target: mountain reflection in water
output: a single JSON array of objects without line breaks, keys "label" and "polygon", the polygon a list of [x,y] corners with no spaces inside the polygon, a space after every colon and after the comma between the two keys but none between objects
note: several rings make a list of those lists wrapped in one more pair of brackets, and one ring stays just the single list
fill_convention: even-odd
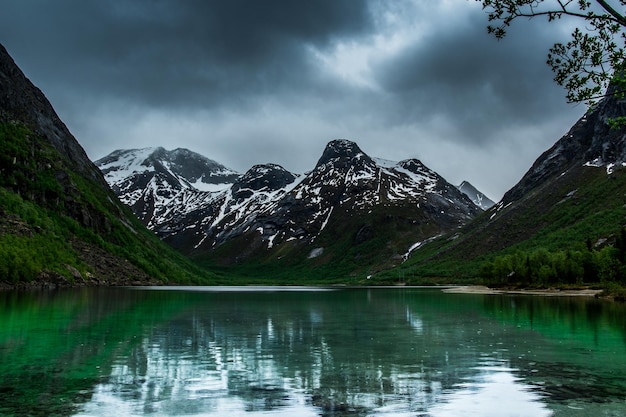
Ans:
[{"label": "mountain reflection in water", "polygon": [[[267,381],[267,385],[259,385],[241,378],[238,382],[229,382],[228,372],[206,371],[202,377],[187,372],[147,371],[147,377],[140,381],[127,369],[114,369],[111,383],[98,386],[91,401],[78,416],[139,415],[136,411],[151,415],[172,415],[199,416],[215,415],[242,416],[280,415],[289,416],[317,416],[368,415],[415,416],[417,412],[429,412],[420,415],[435,417],[454,416],[465,416],[500,417],[504,415],[533,416],[538,417],[551,415],[545,404],[540,402],[540,396],[513,374],[515,370],[504,366],[480,368],[475,376],[444,391],[440,384],[427,384],[418,374],[393,374],[388,377],[395,390],[387,393],[381,388],[379,392],[356,392],[341,397],[348,402],[336,402],[332,389],[328,389],[326,397],[321,394],[307,395],[307,391],[322,392],[320,384],[307,387],[303,380],[282,377],[275,367],[257,370],[262,374],[256,378]],[[172,385],[163,386],[162,382],[165,377],[173,381]],[[378,375],[377,384],[384,385],[383,376]],[[173,364],[179,369],[185,364]]]},{"label": "mountain reflection in water", "polygon": [[[10,415],[10,407],[38,410],[54,407],[55,415],[94,416],[282,416],[411,416],[434,417],[465,416],[544,416],[623,415],[626,406],[622,394],[626,385],[624,306],[594,300],[445,294],[435,289],[366,289],[323,291],[259,289],[242,291],[201,291],[197,288],[192,291],[140,290],[119,289],[62,295],[64,314],[51,321],[55,297],[39,302],[36,312],[29,304],[28,314],[0,309],[0,324],[7,324],[0,336],[0,357],[6,379],[0,383],[0,414]],[[37,378],[54,381],[35,393],[30,385],[27,399],[19,395],[22,383]],[[31,345],[39,337],[45,337],[52,356],[45,365]],[[11,360],[17,362],[21,346],[21,356],[31,355],[30,366],[9,366]],[[42,315],[55,325],[46,331]],[[19,338],[7,326],[15,332],[20,318]]]}]

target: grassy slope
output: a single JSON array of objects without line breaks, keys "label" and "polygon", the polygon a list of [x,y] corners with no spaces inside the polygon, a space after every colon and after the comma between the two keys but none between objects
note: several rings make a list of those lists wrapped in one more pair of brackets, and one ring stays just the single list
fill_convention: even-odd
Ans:
[{"label": "grassy slope", "polygon": [[494,211],[487,212],[475,221],[457,233],[440,238],[418,249],[408,261],[396,270],[381,274],[375,279],[381,282],[397,280],[398,276],[409,283],[471,283],[480,282],[479,269],[483,262],[492,260],[501,255],[514,253],[518,251],[533,251],[541,248],[550,251],[583,249],[588,241],[595,243],[606,239],[611,243],[626,224],[626,170],[621,168],[609,176],[603,168],[583,167],[571,171],[543,187],[521,201],[501,210],[492,218]]},{"label": "grassy slope", "polygon": [[[221,259],[232,259],[242,245],[237,239],[223,245],[213,253],[196,258],[203,265],[213,270],[220,270],[230,275],[233,283],[300,284],[364,284],[369,282],[368,276],[401,264],[403,252],[413,243],[417,232],[429,234],[433,230],[421,230],[432,225],[416,226],[417,219],[411,217],[406,208],[379,208],[364,216],[346,216],[332,220],[323,231],[313,242],[291,241],[267,251],[267,243],[258,242],[259,248],[251,255],[247,254],[245,263],[222,265]],[[323,253],[315,258],[309,258],[312,249],[323,248]],[[251,242],[247,242],[242,246],[249,247]]]},{"label": "grassy slope", "polygon": [[58,283],[114,284],[178,282],[183,283],[208,283],[215,279],[214,275],[201,269],[160,241],[136,220],[129,210],[118,201],[108,189],[69,170],[67,161],[52,147],[25,127],[14,123],[5,123],[0,125],[0,282],[11,285],[21,282],[38,281],[50,281]]}]

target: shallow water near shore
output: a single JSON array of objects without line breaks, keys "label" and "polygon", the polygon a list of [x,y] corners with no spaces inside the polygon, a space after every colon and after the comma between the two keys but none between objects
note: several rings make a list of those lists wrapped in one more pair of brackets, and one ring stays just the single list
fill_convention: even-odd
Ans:
[{"label": "shallow water near shore", "polygon": [[194,287],[190,288],[128,288],[74,289],[61,291],[0,293],[0,415],[5,416],[314,416],[410,416],[433,417],[468,416],[623,416],[626,412],[626,306],[586,297],[551,297],[444,293],[439,289],[396,288],[378,289],[328,289],[297,287]]}]

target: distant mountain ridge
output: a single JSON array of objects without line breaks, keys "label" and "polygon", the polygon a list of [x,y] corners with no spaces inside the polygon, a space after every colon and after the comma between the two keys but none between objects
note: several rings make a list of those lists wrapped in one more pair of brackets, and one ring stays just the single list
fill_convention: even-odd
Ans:
[{"label": "distant mountain ridge", "polygon": [[[396,163],[373,158],[363,152],[354,141],[342,140],[329,141],[313,170],[304,174],[294,174],[275,164],[256,165],[240,176],[218,164],[204,167],[204,177],[209,177],[216,167],[227,175],[219,177],[225,187],[221,190],[205,191],[189,186],[190,180],[173,172],[156,174],[159,166],[167,166],[160,158],[167,156],[167,152],[118,151],[96,162],[115,191],[156,234],[173,246],[192,256],[218,257],[225,263],[240,262],[256,257],[271,258],[272,253],[295,251],[302,254],[321,253],[319,241],[343,228],[357,246],[384,233],[372,224],[372,218],[383,217],[391,224],[390,231],[402,226],[403,231],[396,236],[384,232],[389,245],[401,245],[402,254],[417,240],[425,239],[463,225],[482,211],[467,196],[414,158]],[[123,168],[131,158],[143,170]],[[186,156],[199,160],[190,153]]]},{"label": "distant mountain ridge", "polygon": [[484,210],[491,208],[496,203],[490,199],[477,189],[470,182],[464,181],[456,187],[465,194],[479,207]]}]

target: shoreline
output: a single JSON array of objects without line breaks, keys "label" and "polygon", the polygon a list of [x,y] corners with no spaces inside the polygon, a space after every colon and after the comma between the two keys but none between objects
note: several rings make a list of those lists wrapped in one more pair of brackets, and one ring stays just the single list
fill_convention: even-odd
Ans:
[{"label": "shoreline", "polygon": [[518,290],[506,289],[494,289],[486,286],[474,285],[470,285],[468,286],[451,287],[441,290],[446,293],[471,294],[475,294],[496,295],[500,294],[511,295],[529,295],[552,296],[567,296],[590,297],[595,297],[604,290],[591,289],[573,290],[547,289],[522,289]]}]

